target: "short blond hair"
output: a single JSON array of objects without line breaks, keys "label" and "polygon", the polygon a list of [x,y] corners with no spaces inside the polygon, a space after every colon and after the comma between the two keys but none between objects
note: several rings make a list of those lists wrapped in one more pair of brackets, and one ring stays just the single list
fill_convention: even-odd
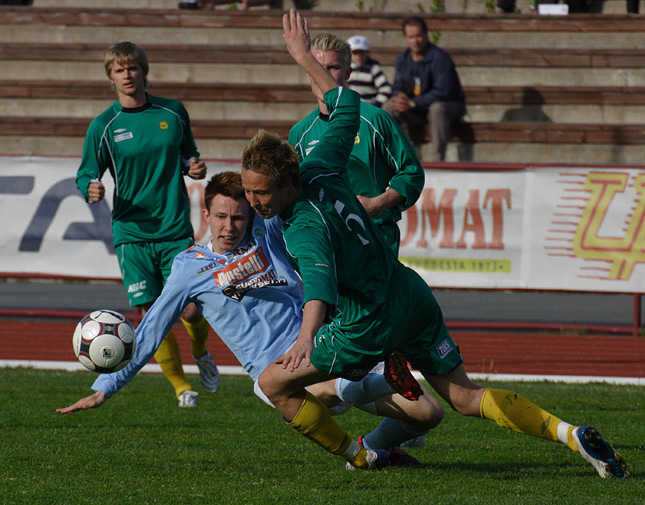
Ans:
[{"label": "short blond hair", "polygon": [[351,69],[351,62],[352,54],[350,45],[343,39],[330,32],[323,32],[314,37],[311,42],[311,51],[317,50],[337,52],[340,57],[340,61],[343,66],[343,71],[346,72]]},{"label": "short blond hair", "polygon": [[124,65],[133,63],[137,63],[142,70],[144,81],[144,87],[148,85],[147,77],[149,69],[149,63],[145,52],[138,46],[131,42],[124,41],[112,45],[108,50],[104,59],[104,65],[107,76],[111,79],[111,72],[114,62]]},{"label": "short blond hair", "polygon": [[288,142],[284,141],[276,134],[260,129],[250,141],[244,150],[242,157],[242,168],[265,175],[268,179],[270,184],[276,183],[279,187],[285,187],[290,184],[295,187],[301,186],[301,182],[299,170],[300,161],[295,150]]}]

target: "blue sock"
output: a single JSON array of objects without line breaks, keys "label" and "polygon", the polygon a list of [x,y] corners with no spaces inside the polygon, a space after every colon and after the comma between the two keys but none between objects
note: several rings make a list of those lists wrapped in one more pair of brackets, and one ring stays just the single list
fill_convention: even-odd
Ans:
[{"label": "blue sock", "polygon": [[368,373],[361,381],[352,381],[345,379],[337,379],[335,385],[336,391],[340,399],[348,403],[353,405],[369,403],[384,397],[395,393],[382,374]]},{"label": "blue sock", "polygon": [[408,440],[427,434],[430,429],[419,429],[403,421],[391,418],[384,418],[379,424],[375,430],[363,437],[363,443],[366,448],[373,449],[384,449],[389,450],[393,447],[400,445]]}]

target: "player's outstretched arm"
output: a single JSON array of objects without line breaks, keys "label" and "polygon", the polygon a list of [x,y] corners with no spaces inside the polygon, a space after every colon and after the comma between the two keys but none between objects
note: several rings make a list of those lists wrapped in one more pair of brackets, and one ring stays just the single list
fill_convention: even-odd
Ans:
[{"label": "player's outstretched arm", "polygon": [[315,97],[322,99],[322,95],[329,90],[338,87],[338,84],[325,68],[319,63],[313,55],[310,49],[311,44],[307,20],[297,10],[291,9],[288,13],[283,16],[283,26],[284,32],[283,36],[288,50],[294,61],[306,71],[313,83],[318,89],[312,89],[317,96],[320,91],[320,96]]},{"label": "player's outstretched arm", "polygon": [[63,414],[72,414],[85,409],[96,408],[104,404],[108,399],[104,392],[98,391],[91,395],[83,398],[72,405],[65,408],[57,409],[57,412]]}]

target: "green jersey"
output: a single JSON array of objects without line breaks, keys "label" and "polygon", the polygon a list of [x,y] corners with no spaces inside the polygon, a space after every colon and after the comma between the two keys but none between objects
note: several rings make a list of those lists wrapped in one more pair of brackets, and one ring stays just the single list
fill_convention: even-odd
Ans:
[{"label": "green jersey", "polygon": [[336,88],[324,94],[333,113],[326,132],[314,150],[301,162],[300,169],[305,191],[282,212],[285,241],[303,280],[306,301],[316,298],[336,307],[346,321],[359,319],[383,303],[394,264],[397,260],[383,241],[380,233],[366,211],[356,198],[345,177],[347,159],[354,144],[353,140],[359,127],[358,110],[359,94],[346,88]]},{"label": "green jersey", "polygon": [[105,171],[109,170],[115,182],[114,200],[112,215],[112,233],[115,247],[123,243],[175,240],[193,236],[189,200],[182,172],[188,165],[190,158],[199,156],[193,137],[187,112],[181,102],[148,95],[148,105],[134,109],[123,108],[118,101],[91,122],[87,132],[81,164],[76,177],[77,186],[87,200],[89,182],[101,179]]},{"label": "green jersey", "polygon": [[[386,111],[365,102],[360,102],[360,127],[354,137],[354,143],[347,164],[347,176],[354,194],[369,197],[378,196],[389,188],[393,189],[405,199],[402,205],[382,212],[373,218],[377,224],[393,224],[400,220],[402,212],[415,203],[424,187],[424,171],[412,145],[395,120]],[[306,116],[291,129],[288,142],[293,145],[301,160],[314,151],[329,125],[329,117],[316,109]]]},{"label": "green jersey", "polygon": [[329,374],[355,380],[360,378],[394,349],[400,349],[412,364],[422,371],[430,373],[445,373],[461,363],[462,359],[444,324],[442,314],[427,284],[412,270],[401,264],[383,239],[380,231],[356,198],[344,175],[348,158],[359,123],[359,94],[347,89],[336,88],[325,93],[325,99],[331,113],[328,128],[313,151],[301,162],[300,169],[304,192],[282,212],[284,236],[287,248],[302,278],[305,294],[303,301],[320,300],[335,308],[333,319],[319,330],[315,338],[311,362],[317,369]]}]

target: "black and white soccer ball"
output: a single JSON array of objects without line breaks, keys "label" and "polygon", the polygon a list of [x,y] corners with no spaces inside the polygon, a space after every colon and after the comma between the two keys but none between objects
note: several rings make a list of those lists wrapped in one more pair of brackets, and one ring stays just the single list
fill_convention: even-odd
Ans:
[{"label": "black and white soccer ball", "polygon": [[93,311],[82,318],[77,325],[73,337],[73,345],[74,351],[81,364],[90,370],[100,373],[109,373],[123,368],[130,360],[134,353],[136,345],[136,338],[135,331],[131,323],[119,312],[105,309]]}]

